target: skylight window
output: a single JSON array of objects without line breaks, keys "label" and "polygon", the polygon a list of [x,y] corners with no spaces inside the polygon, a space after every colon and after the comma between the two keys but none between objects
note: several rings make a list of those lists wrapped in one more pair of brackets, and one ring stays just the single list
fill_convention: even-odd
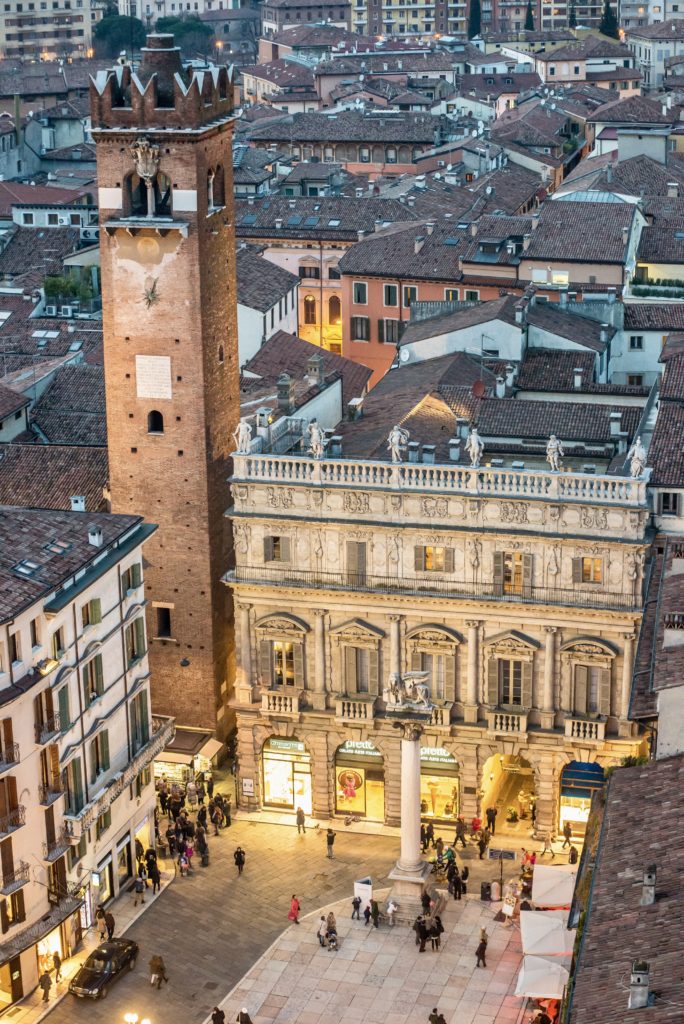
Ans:
[{"label": "skylight window", "polygon": [[318,223],[320,218],[316,216],[310,216],[305,219],[303,227],[311,228],[315,227]]},{"label": "skylight window", "polygon": [[9,319],[11,315],[11,311],[0,311],[0,326],[4,325],[5,322]]},{"label": "skylight window", "polygon": [[23,577],[32,577],[41,568],[40,564],[27,558],[18,563],[13,567],[13,571],[17,574]]},{"label": "skylight window", "polygon": [[289,217],[287,224],[290,226],[295,227],[301,224],[302,218],[300,215],[293,215]]},{"label": "skylight window", "polygon": [[44,550],[52,554],[63,554],[71,549],[72,545],[69,543],[55,538],[44,546]]},{"label": "skylight window", "polygon": [[45,338],[47,334],[48,333],[44,330],[37,330],[32,333],[32,337],[35,338]]},{"label": "skylight window", "polygon": [[69,349],[70,352],[76,352],[81,350],[83,343],[81,340],[76,340],[70,344]]},{"label": "skylight window", "polygon": [[340,226],[341,222],[340,219],[330,219],[328,222],[328,226],[331,227],[336,227]]},{"label": "skylight window", "polygon": [[247,214],[243,216],[241,224],[246,225],[252,225],[256,223],[257,218],[255,214]]}]

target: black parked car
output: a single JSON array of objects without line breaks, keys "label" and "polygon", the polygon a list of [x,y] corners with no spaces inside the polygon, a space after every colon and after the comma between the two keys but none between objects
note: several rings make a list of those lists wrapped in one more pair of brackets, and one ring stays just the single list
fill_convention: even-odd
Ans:
[{"label": "black parked car", "polygon": [[105,997],[112,982],[122,973],[134,969],[139,948],[137,943],[124,939],[114,938],[96,947],[70,982],[68,991],[79,997],[96,999]]}]

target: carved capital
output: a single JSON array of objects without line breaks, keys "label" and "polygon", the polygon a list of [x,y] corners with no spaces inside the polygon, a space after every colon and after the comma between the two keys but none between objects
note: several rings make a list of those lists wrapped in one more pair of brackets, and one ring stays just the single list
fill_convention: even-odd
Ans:
[{"label": "carved capital", "polygon": [[327,609],[313,609],[313,615],[317,618],[322,618],[329,613]]},{"label": "carved capital", "polygon": [[557,627],[555,626],[544,626],[544,632],[547,634],[555,634],[557,631]]},{"label": "carved capital", "polygon": [[468,629],[478,629],[481,624],[481,620],[465,620],[465,624]]},{"label": "carved capital", "polygon": [[621,634],[621,636],[624,641],[634,641],[636,638],[636,634],[634,633],[625,633]]},{"label": "carved capital", "polygon": [[236,602],[234,606],[236,611],[243,612],[249,612],[252,606],[251,604],[243,602]]},{"label": "carved capital", "polygon": [[402,620],[403,616],[398,614],[393,614],[388,617],[390,622],[399,622]]}]

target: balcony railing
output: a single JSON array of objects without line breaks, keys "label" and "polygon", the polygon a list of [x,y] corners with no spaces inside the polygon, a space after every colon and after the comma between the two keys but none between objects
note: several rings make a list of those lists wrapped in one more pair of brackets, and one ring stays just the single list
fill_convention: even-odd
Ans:
[{"label": "balcony railing", "polygon": [[489,711],[487,714],[489,731],[499,734],[520,734],[527,732],[527,711],[522,711],[518,712],[514,711],[499,710]]},{"label": "balcony railing", "polygon": [[292,455],[262,454],[243,455],[234,453],[234,480],[345,487],[357,490],[380,489],[411,491],[436,491],[443,495],[508,497],[647,507],[646,478],[634,479],[626,477],[548,471],[422,463],[391,463],[372,460],[334,459],[315,460],[311,457]]},{"label": "balcony railing", "polygon": [[0,817],[0,839],[10,834],[25,825],[25,806],[20,805],[2,817]]},{"label": "balcony railing", "polygon": [[373,721],[376,697],[363,699],[362,697],[337,696],[335,703],[335,717],[342,721]]},{"label": "balcony railing", "polygon": [[43,843],[43,859],[51,863],[56,860],[70,848],[73,835],[73,830],[69,822],[65,822],[55,839]]},{"label": "balcony railing", "polygon": [[565,719],[565,736],[573,739],[597,741],[603,741],[605,737],[605,721],[578,717],[570,717]]},{"label": "balcony railing", "polygon": [[447,703],[433,707],[431,724],[432,726],[449,728],[451,724],[451,713],[453,706],[453,702],[447,702]]},{"label": "balcony railing", "polygon": [[12,769],[19,763],[20,758],[19,743],[10,743],[0,749],[0,773]]},{"label": "balcony railing", "polygon": [[36,744],[43,745],[60,733],[60,721],[59,714],[57,712],[42,722],[36,722],[35,728]]},{"label": "balcony railing", "polygon": [[12,872],[3,872],[0,878],[0,894],[7,896],[14,892],[30,881],[30,865],[26,862],[22,861]]},{"label": "balcony railing", "polygon": [[64,793],[64,787],[61,779],[57,778],[49,782],[40,784],[38,792],[39,794],[39,804],[46,806],[51,804],[56,800]]},{"label": "balcony railing", "polygon": [[640,609],[640,598],[631,593],[616,593],[593,589],[526,586],[511,592],[504,592],[491,581],[478,582],[449,579],[442,575],[432,578],[427,576],[413,577],[383,576],[362,573],[323,572],[293,569],[285,565],[247,566],[238,566],[227,574],[226,581],[230,583],[282,586],[286,585],[304,588],[361,591],[371,593],[421,595],[503,602],[517,604],[548,604],[575,607],[626,610],[634,611]]},{"label": "balcony railing", "polygon": [[299,690],[293,693],[289,693],[282,691],[273,691],[267,690],[262,693],[262,711],[266,713],[290,715],[299,715],[301,696]]}]

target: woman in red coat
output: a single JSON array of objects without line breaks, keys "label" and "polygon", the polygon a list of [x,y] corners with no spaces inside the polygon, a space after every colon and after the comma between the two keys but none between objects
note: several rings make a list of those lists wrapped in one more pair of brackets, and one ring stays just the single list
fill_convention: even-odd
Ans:
[{"label": "woman in red coat", "polygon": [[300,910],[300,904],[296,896],[293,893],[291,901],[290,910],[288,914],[288,918],[296,924],[300,924],[298,918]]}]

